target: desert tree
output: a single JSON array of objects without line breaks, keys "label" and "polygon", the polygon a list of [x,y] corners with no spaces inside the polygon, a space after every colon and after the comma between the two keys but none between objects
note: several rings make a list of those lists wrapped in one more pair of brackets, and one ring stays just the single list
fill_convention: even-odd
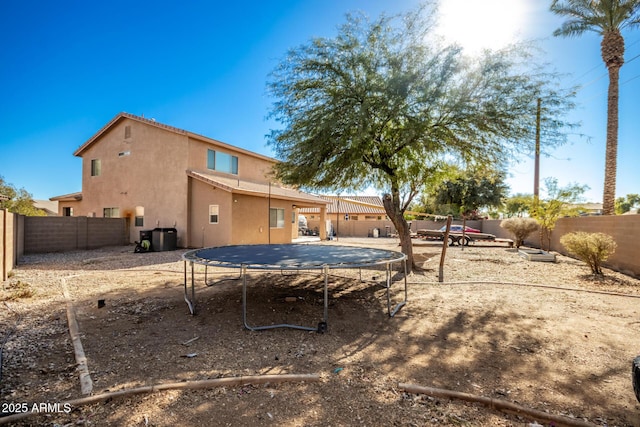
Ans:
[{"label": "desert tree", "polygon": [[0,199],[0,209],[6,209],[11,212],[27,216],[44,216],[45,212],[42,210],[34,207],[34,201],[32,196],[25,188],[16,188],[13,184],[6,182],[4,178],[0,175],[0,195],[5,196],[6,200]]},{"label": "desert tree", "polygon": [[543,249],[549,250],[552,233],[559,218],[566,217],[578,216],[584,192],[590,188],[586,185],[581,185],[576,183],[572,183],[564,187],[560,187],[556,178],[546,178],[544,182],[546,191],[546,196],[533,206],[530,212],[533,218],[537,220],[540,226],[540,243]]},{"label": "desert tree", "polygon": [[399,234],[403,251],[413,268],[413,254],[409,228],[404,213],[432,175],[451,159],[467,164],[503,165],[521,153],[531,154],[534,139],[536,99],[542,97],[554,101],[548,103],[546,128],[556,133],[557,143],[564,142],[562,130],[564,113],[572,107],[573,91],[559,88],[557,76],[536,63],[532,46],[519,45],[496,51],[486,51],[480,56],[472,59],[463,55],[460,48],[454,45],[444,45],[432,37],[434,9],[428,4],[418,10],[399,16],[381,16],[374,20],[358,14],[349,14],[333,38],[315,38],[290,50],[273,70],[267,83],[268,93],[274,101],[269,117],[280,125],[269,133],[269,143],[280,161],[275,168],[275,176],[284,183],[311,191],[354,191],[371,186],[381,191],[386,212]]},{"label": "desert tree", "polygon": [[616,214],[623,214],[628,212],[632,209],[640,206],[640,194],[628,194],[624,197],[616,198],[615,205],[615,210]]},{"label": "desert tree", "polygon": [[640,0],[553,0],[550,7],[551,11],[558,15],[567,17],[560,27],[553,32],[554,36],[578,36],[588,31],[593,31],[602,35],[601,48],[601,57],[608,71],[609,79],[607,102],[607,118],[606,141],[605,170],[603,200],[603,215],[613,215],[615,208],[616,175],[617,167],[619,83],[619,72],[624,62],[624,55],[625,45],[621,30],[640,26]]}]

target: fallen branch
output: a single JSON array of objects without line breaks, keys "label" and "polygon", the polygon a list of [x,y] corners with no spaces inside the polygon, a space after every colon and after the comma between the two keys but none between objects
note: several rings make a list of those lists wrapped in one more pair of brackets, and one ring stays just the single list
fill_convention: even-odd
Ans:
[{"label": "fallen branch", "polygon": [[[127,397],[140,394],[159,392],[169,390],[200,389],[227,386],[242,386],[252,384],[277,383],[284,382],[315,382],[320,381],[320,376],[316,374],[288,374],[282,375],[244,376],[204,380],[162,384],[155,385],[104,393],[68,401],[60,405],[62,407],[70,406],[71,408],[91,404],[110,399],[122,397]],[[17,421],[28,417],[39,412],[25,412],[4,417],[0,417],[0,425]]]},{"label": "fallen branch", "polygon": [[595,427],[595,425],[587,422],[575,419],[551,414],[541,411],[529,408],[503,400],[484,397],[450,390],[399,383],[398,387],[407,392],[417,394],[424,394],[432,396],[462,400],[475,403],[479,403],[491,408],[505,412],[528,416],[536,420],[552,422],[559,426],[582,427]]}]

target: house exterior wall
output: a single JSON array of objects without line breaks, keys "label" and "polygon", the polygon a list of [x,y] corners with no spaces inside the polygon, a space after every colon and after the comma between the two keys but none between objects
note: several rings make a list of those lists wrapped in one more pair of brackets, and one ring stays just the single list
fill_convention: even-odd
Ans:
[{"label": "house exterior wall", "polygon": [[[191,232],[186,246],[191,247],[203,247],[218,246],[227,244],[231,241],[232,223],[231,207],[232,199],[232,193],[211,186],[198,180],[190,179],[190,192],[190,217],[189,228]],[[219,220],[218,224],[209,224],[209,205],[219,205]]]},{"label": "house exterior wall", "polygon": [[[179,238],[185,234],[187,222],[187,205],[185,195],[187,191],[187,180],[185,174],[187,167],[187,137],[133,120],[125,119],[115,124],[113,128],[83,152],[82,181],[82,202],[62,202],[60,209],[68,206],[74,208],[74,216],[103,217],[105,208],[118,208],[120,217],[125,218],[129,232],[129,241],[138,240],[141,230],[163,227],[176,227],[178,234],[178,247],[182,244]],[[144,207],[143,226],[135,226],[136,207]],[[93,159],[99,160],[101,168],[100,176],[91,176]],[[125,139],[125,125],[130,127],[130,137]]]},{"label": "house exterior wall", "polygon": [[[74,217],[105,217],[107,208],[118,208],[117,216],[124,218],[129,242],[139,240],[141,231],[157,228],[177,228],[177,247],[203,247],[233,244],[264,243],[289,243],[294,234],[291,219],[294,200],[302,200],[312,206],[322,205],[322,201],[307,195],[287,193],[278,197],[291,199],[278,202],[263,190],[272,179],[271,172],[277,160],[176,128],[122,112],[77,150],[75,155],[82,157],[82,192],[58,197],[60,215],[68,208],[72,208]],[[237,157],[237,172],[209,169],[208,160],[209,150]],[[280,228],[269,229],[269,202],[277,202],[285,209],[285,225]],[[219,223],[210,223],[209,205],[218,206]],[[100,174],[92,173],[93,160],[100,160]],[[136,217],[143,215],[143,224],[136,224]]]},{"label": "house exterior wall", "polygon": [[[210,174],[215,175],[236,177],[243,180],[258,182],[266,182],[273,166],[276,162],[263,156],[256,157],[248,155],[244,151],[228,145],[221,143],[219,145],[213,144],[208,140],[201,139],[196,136],[190,136],[189,141],[188,168],[194,170],[205,171]],[[211,170],[207,168],[207,154],[209,149],[211,149],[238,157],[238,175],[232,175]]]}]

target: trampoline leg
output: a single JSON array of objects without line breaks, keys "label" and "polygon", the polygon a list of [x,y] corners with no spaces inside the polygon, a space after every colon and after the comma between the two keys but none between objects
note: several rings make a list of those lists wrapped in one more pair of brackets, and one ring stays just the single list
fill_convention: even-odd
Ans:
[{"label": "trampoline leg", "polygon": [[185,259],[184,264],[184,299],[188,306],[191,314],[194,315],[195,313],[195,296],[194,275],[194,271],[193,262],[190,262],[191,268],[191,300],[188,295],[187,278],[187,262]]},{"label": "trampoline leg", "polygon": [[326,268],[325,274],[324,295],[325,293],[324,314],[324,321],[319,323],[318,327],[310,327],[298,325],[286,324],[282,324],[258,326],[252,326],[248,324],[247,319],[247,266],[243,264],[241,267],[242,289],[242,305],[243,323],[245,328],[252,331],[258,331],[279,328],[290,328],[308,331],[325,332],[326,330],[326,322],[328,307],[327,297],[328,295],[328,287],[327,283],[328,279],[328,275],[326,272],[329,268]]},{"label": "trampoline leg", "polygon": [[397,312],[405,305],[406,305],[408,293],[407,288],[407,275],[406,260],[407,259],[403,260],[404,272],[404,300],[399,303],[395,306],[393,310],[391,308],[391,298],[390,294],[391,282],[391,263],[387,263],[386,274],[386,283],[387,299],[388,311],[389,317],[394,317]]}]

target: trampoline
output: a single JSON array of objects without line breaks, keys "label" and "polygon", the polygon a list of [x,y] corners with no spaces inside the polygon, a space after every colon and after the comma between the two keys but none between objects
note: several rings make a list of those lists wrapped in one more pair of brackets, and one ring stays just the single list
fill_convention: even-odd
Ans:
[{"label": "trampoline", "polygon": [[[321,332],[327,331],[329,271],[337,269],[360,269],[378,266],[385,266],[386,275],[384,283],[377,283],[386,289],[388,316],[393,317],[407,302],[407,290],[406,255],[400,252],[380,249],[335,245],[308,244],[261,244],[257,245],[237,245],[206,248],[189,251],[182,255],[184,263],[184,298],[192,315],[196,313],[195,276],[194,265],[205,265],[205,284],[207,267],[217,267],[240,270],[238,279],[242,281],[242,310],[244,327],[253,331],[276,328],[290,328]],[[323,294],[323,317],[316,327],[288,324],[253,326],[247,322],[247,278],[249,270],[293,271],[318,270],[324,277]],[[404,299],[393,307],[391,302],[392,268],[394,264],[401,264],[404,280]]]}]

